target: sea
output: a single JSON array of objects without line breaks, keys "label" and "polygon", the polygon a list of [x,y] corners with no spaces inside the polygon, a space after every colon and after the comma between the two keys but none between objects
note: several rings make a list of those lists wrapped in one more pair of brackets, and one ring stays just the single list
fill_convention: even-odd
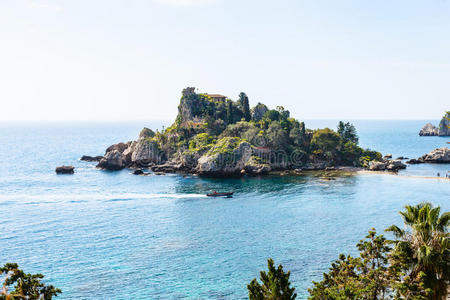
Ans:
[{"label": "sea", "polygon": [[[319,281],[340,253],[357,254],[356,245],[372,227],[381,233],[391,224],[403,225],[398,213],[406,205],[427,201],[441,207],[442,211],[450,211],[450,181],[444,178],[450,169],[450,165],[438,164],[411,165],[397,174],[363,172],[343,175],[327,181],[315,173],[296,176],[230,179],[211,179],[177,175],[153,176],[135,176],[128,170],[112,172],[95,169],[95,164],[78,160],[83,155],[102,155],[108,146],[117,142],[134,140],[144,126],[156,129],[168,124],[164,122],[143,122],[123,123],[17,123],[0,123],[0,264],[15,262],[28,273],[44,273],[46,282],[63,289],[58,299],[246,299],[248,283],[267,267],[267,259],[271,258],[291,273],[291,281],[300,299],[306,299],[313,281]],[[361,146],[398,156],[416,158],[436,148],[448,146],[449,137],[419,137],[418,132],[426,122],[437,124],[438,120],[390,121],[354,120],[360,139]],[[305,122],[308,128],[336,127],[337,120],[310,120]],[[54,168],[61,165],[75,165],[75,175],[55,175]],[[233,198],[209,198],[204,195],[210,190],[235,192]]]}]

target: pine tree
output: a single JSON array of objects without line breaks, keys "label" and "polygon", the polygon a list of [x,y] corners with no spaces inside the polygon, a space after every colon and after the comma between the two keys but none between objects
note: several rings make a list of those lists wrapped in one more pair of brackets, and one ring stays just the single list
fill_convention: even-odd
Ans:
[{"label": "pine tree", "polygon": [[296,298],[295,288],[291,288],[289,280],[290,275],[290,271],[285,273],[281,264],[276,269],[273,260],[269,258],[268,261],[268,268],[269,272],[261,271],[260,274],[261,285],[256,278],[252,280],[250,284],[247,286],[249,293],[249,300],[292,300]]},{"label": "pine tree", "polygon": [[226,112],[227,122],[228,124],[232,124],[233,122],[233,112],[232,101],[228,100],[227,103],[227,107]]}]

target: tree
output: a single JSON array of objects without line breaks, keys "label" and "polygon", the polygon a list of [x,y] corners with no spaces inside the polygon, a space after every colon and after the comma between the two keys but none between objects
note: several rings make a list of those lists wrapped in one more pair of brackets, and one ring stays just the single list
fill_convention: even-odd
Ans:
[{"label": "tree", "polygon": [[[56,288],[52,285],[46,285],[41,281],[45,276],[41,274],[28,274],[19,269],[17,263],[6,263],[0,270],[0,274],[4,276],[3,287],[2,291],[0,293],[0,299],[20,299],[35,300],[40,299],[49,300],[61,293],[60,289]],[[10,292],[7,291],[12,288],[15,288]]]},{"label": "tree", "polygon": [[276,269],[273,261],[270,257],[268,260],[268,274],[264,271],[260,271],[260,279],[262,283],[261,285],[255,277],[247,286],[250,300],[292,300],[296,298],[295,288],[291,288],[289,279],[290,275],[290,271],[285,273],[281,264]]},{"label": "tree", "polygon": [[288,144],[289,139],[288,136],[287,132],[283,129],[279,122],[274,121],[272,122],[271,122],[267,131],[267,139],[268,145],[272,147],[278,149],[282,148],[281,149],[285,148]]},{"label": "tree", "polygon": [[324,153],[329,152],[334,154],[338,148],[340,144],[340,138],[338,134],[334,131],[328,128],[323,128],[325,129],[319,129],[314,131],[311,141],[311,146],[316,150],[320,150]]},{"label": "tree", "polygon": [[233,119],[233,109],[232,102],[231,100],[227,100],[227,105],[226,114],[227,122],[228,124],[232,124],[234,120]]},{"label": "tree", "polygon": [[323,280],[320,282],[313,282],[314,287],[308,290],[311,295],[309,299],[315,300],[336,299],[342,300],[347,299],[384,299],[389,289],[386,273],[388,260],[387,259],[387,254],[390,250],[387,240],[381,235],[376,236],[376,231],[371,229],[365,240],[361,240],[356,246],[360,252],[360,257],[355,258],[351,256],[340,254],[339,259],[332,263],[331,267],[328,273],[323,273]]},{"label": "tree", "polygon": [[242,107],[244,118],[247,122],[251,120],[251,116],[250,112],[249,101],[248,96],[243,92],[242,91],[239,95],[239,102]]},{"label": "tree", "polygon": [[355,126],[349,122],[345,123],[341,120],[338,124],[337,129],[339,131],[337,131],[343,142],[343,144],[348,143],[346,142],[351,142],[357,145],[359,141]]},{"label": "tree", "polygon": [[423,203],[413,206],[405,206],[405,210],[400,213],[407,228],[405,231],[394,225],[391,226],[385,230],[393,233],[397,240],[391,241],[395,246],[394,250],[390,258],[391,268],[391,272],[397,275],[394,282],[398,296],[408,297],[417,295],[434,300],[446,299],[450,282],[450,235],[448,232],[448,227],[450,223],[450,212],[446,212],[440,215],[440,207],[433,208],[432,204],[428,203]]}]

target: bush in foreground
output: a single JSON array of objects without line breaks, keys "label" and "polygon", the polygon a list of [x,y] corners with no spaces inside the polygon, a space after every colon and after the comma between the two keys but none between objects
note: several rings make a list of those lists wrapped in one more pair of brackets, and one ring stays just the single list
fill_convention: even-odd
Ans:
[{"label": "bush in foreground", "polygon": [[38,299],[49,300],[61,293],[60,289],[56,288],[52,285],[47,285],[41,281],[45,276],[41,274],[32,274],[26,273],[19,269],[17,263],[6,263],[0,270],[0,274],[3,278],[2,289],[0,293],[0,300],[10,300],[19,299],[36,300]]}]

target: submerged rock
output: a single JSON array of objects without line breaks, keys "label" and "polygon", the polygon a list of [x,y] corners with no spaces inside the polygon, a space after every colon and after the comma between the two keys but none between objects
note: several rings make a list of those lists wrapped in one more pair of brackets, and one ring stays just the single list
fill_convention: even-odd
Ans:
[{"label": "submerged rock", "polygon": [[55,172],[58,174],[73,174],[74,172],[74,167],[72,166],[58,166],[60,167],[56,167]]},{"label": "submerged rock", "polygon": [[411,159],[405,162],[408,164],[420,164],[425,162],[419,159]]},{"label": "submerged rock", "polygon": [[144,174],[143,170],[139,169],[136,170],[132,172],[134,173],[131,174],[138,175],[143,175]]},{"label": "submerged rock", "polygon": [[94,162],[98,162],[104,157],[102,156],[90,156],[84,155],[79,159],[83,161]]}]

